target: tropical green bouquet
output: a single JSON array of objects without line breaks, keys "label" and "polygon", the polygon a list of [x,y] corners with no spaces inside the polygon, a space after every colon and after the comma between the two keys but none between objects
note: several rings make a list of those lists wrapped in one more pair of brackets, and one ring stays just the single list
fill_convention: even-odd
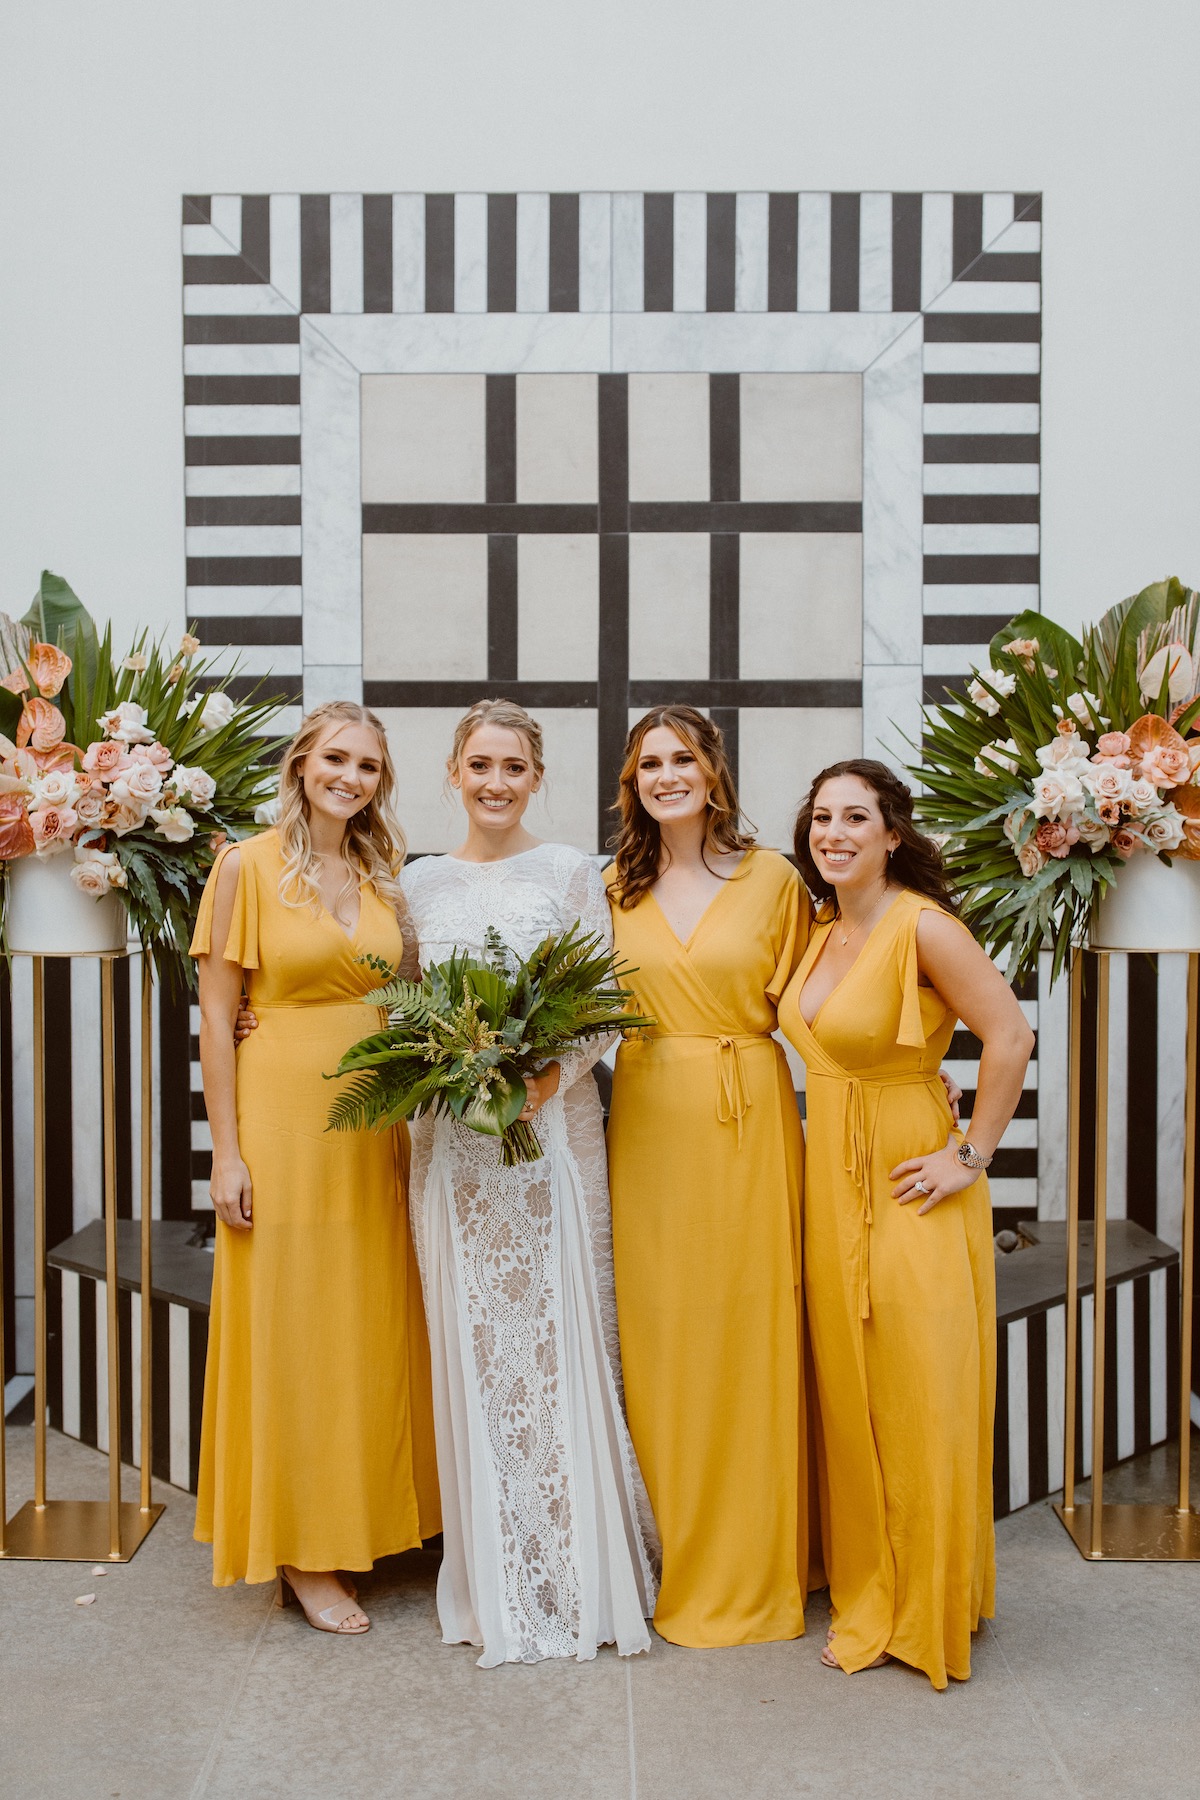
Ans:
[{"label": "tropical green bouquet", "polygon": [[449,1114],[478,1133],[498,1138],[502,1167],[537,1160],[544,1152],[531,1124],[519,1118],[527,1097],[526,1079],[586,1040],[652,1025],[656,1022],[631,1010],[632,994],[620,983],[628,972],[599,935],[585,934],[578,922],[563,934],[547,936],[527,959],[519,960],[489,928],[482,958],[460,952],[426,970],[421,983],[400,979],[383,959],[361,959],[388,979],[364,999],[389,1010],[389,1026],[354,1045],[343,1057],[336,1074],[356,1077],[338,1097],[329,1114],[329,1129],[383,1128],[427,1112]]},{"label": "tropical green bouquet", "polygon": [[1132,856],[1154,854],[1164,862],[1200,859],[1200,595],[1173,579],[1151,585],[1108,611],[1078,639],[1041,613],[1027,612],[1011,620],[990,642],[990,668],[976,672],[964,694],[926,711],[921,761],[910,769],[924,788],[916,803],[924,825],[941,839],[948,872],[963,897],[963,917],[993,954],[1006,953],[1009,979],[1035,971],[1041,948],[1053,950],[1051,979],[1057,979],[1073,946],[1085,942],[1095,905]]},{"label": "tropical green bouquet", "polygon": [[0,930],[11,868],[24,858],[60,858],[79,892],[97,901],[116,890],[144,947],[161,969],[193,975],[186,951],[199,900],[212,862],[225,840],[256,829],[256,813],[276,787],[272,758],[283,742],[263,736],[283,702],[256,689],[243,701],[226,691],[236,669],[218,677],[190,632],[170,651],[142,631],[126,655],[114,655],[110,626],[101,633],[66,581],[46,571],[32,606],[20,622],[0,615]]}]

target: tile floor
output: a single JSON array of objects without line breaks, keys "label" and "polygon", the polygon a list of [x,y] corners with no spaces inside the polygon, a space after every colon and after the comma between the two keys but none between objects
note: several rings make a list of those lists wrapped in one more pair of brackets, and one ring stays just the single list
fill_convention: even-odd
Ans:
[{"label": "tile floor", "polygon": [[[363,1589],[376,1626],[366,1639],[337,1642],[309,1631],[296,1611],[274,1611],[266,1588],[213,1591],[205,1552],[190,1541],[191,1500],[163,1486],[168,1510],[133,1563],[97,1579],[73,1564],[0,1566],[0,1791],[7,1800],[198,1800],[229,1796],[299,1800],[461,1800],[716,1800],[834,1794],[856,1800],[958,1800],[958,1796],[1182,1800],[1200,1792],[1200,1645],[1196,1628],[1200,1566],[1086,1565],[1044,1503],[1000,1523],[1001,1615],[979,1636],[972,1682],[939,1693],[900,1667],[850,1679],[822,1669],[816,1659],[827,1616],[820,1599],[810,1607],[808,1640],[732,1651],[686,1652],[657,1641],[650,1656],[625,1663],[606,1651],[593,1663],[477,1670],[470,1650],[440,1646],[434,1619],[435,1558],[423,1553],[392,1560]],[[103,1493],[103,1460],[78,1444],[52,1440],[52,1480],[73,1494]],[[1170,1491],[1166,1458],[1160,1452],[1110,1478],[1114,1495]],[[31,1432],[10,1432],[10,1507],[25,1497],[31,1477]],[[74,1596],[92,1590],[97,1603],[77,1609]]]}]

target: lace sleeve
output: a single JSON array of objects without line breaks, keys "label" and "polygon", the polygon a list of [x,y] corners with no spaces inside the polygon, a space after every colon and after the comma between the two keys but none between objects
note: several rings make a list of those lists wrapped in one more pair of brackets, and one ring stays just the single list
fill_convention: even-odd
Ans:
[{"label": "lace sleeve", "polygon": [[[564,923],[568,925],[578,919],[586,933],[601,936],[610,950],[613,945],[613,929],[606,887],[600,870],[592,859],[583,857],[571,873],[564,898]],[[590,1070],[619,1035],[615,1034],[588,1040],[562,1058],[559,1091],[564,1092]]]},{"label": "lace sleeve", "polygon": [[421,980],[420,951],[417,928],[405,893],[402,888],[398,893],[393,909],[402,933],[403,951],[399,967],[399,974],[404,980],[417,982]]}]

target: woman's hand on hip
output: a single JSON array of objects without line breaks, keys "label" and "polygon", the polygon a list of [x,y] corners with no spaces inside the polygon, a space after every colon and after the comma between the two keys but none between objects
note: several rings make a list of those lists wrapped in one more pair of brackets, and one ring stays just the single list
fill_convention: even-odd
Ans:
[{"label": "woman's hand on hip", "polygon": [[923,1199],[919,1212],[922,1216],[943,1200],[971,1185],[977,1178],[979,1171],[965,1166],[957,1157],[955,1140],[950,1139],[944,1148],[928,1155],[907,1160],[891,1170],[889,1178],[898,1183],[892,1194],[901,1204]]},{"label": "woman's hand on hip", "polygon": [[243,994],[240,1000],[234,1028],[234,1044],[239,1044],[246,1039],[253,1030],[257,1029],[258,1023],[257,1017],[251,1008],[247,997]]},{"label": "woman's hand on hip", "polygon": [[214,1162],[210,1185],[210,1193],[217,1217],[233,1230],[250,1230],[252,1222],[252,1184],[248,1167],[238,1158],[227,1162]]},{"label": "woman's hand on hip", "polygon": [[557,1061],[553,1061],[539,1074],[526,1077],[525,1082],[527,1093],[526,1102],[519,1116],[523,1120],[529,1121],[558,1091],[562,1065]]}]

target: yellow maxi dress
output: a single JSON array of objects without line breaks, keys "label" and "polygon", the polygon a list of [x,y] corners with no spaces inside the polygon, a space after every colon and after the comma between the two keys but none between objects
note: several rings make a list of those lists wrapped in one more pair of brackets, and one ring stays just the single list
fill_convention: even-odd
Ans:
[{"label": "yellow maxi dress", "polygon": [[803,1138],[786,1056],[774,1038],[776,1006],[806,943],[811,907],[793,868],[774,851],[750,851],[683,944],[650,892],[627,912],[613,905],[616,952],[637,970],[628,978],[639,1010],[654,1015],[658,1026],[623,1043],[617,1054],[608,1137],[617,1302],[628,1420],[663,1545],[662,1583],[653,1623],[662,1636],[683,1646],[714,1647],[792,1638],[802,1634],[809,1553],[800,1258]]},{"label": "yellow maxi dress", "polygon": [[240,1148],[254,1184],[252,1230],[237,1233],[218,1222],[203,1413],[195,1537],[213,1544],[214,1585],[273,1580],[277,1568],[368,1570],[379,1557],[407,1549],[439,1529],[427,1338],[406,1216],[407,1132],[326,1133],[326,1121],[336,1085],[325,1080],[348,1047],[383,1023],[381,1011],[360,999],[379,979],[356,959],[368,953],[398,963],[404,943],[393,909],[364,885],[358,927],[349,935],[327,910],[285,907],[277,894],[282,859],[274,830],[240,843],[240,868],[232,923],[224,946],[210,943],[217,872],[233,845],[219,855],[202,898],[191,948],[194,957],[216,951],[242,968],[258,1027],[237,1051],[236,1096]]},{"label": "yellow maxi dress", "polygon": [[994,1259],[989,1191],[985,1176],[920,1217],[919,1202],[899,1205],[888,1172],[900,1162],[944,1147],[953,1124],[938,1072],[957,1020],[933,988],[919,985],[916,938],[919,915],[934,903],[905,890],[874,927],[853,965],[808,1026],[800,1013],[799,998],[832,927],[820,924],[779,1008],[780,1024],[807,1064],[807,1191],[804,1232],[805,1279],[821,1436],[818,1454],[822,1538],[836,1633],[833,1648],[843,1669],[860,1670],[884,1651],[926,1672],[936,1688],[970,1675],[970,1635],[995,1608],[992,1466],[996,1327]]}]

